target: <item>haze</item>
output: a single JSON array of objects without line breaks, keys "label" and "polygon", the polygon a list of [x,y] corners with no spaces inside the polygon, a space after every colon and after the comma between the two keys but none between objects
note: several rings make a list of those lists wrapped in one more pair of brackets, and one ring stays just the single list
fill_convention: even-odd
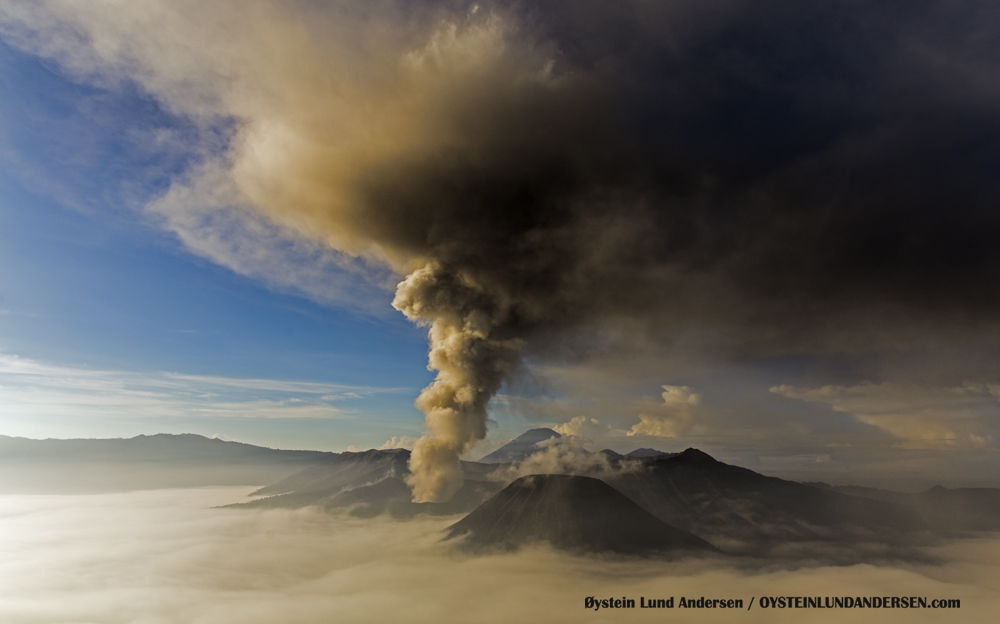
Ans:
[{"label": "haze", "polygon": [[[0,510],[0,618],[12,624],[43,622],[117,622],[212,623],[223,621],[309,623],[320,621],[364,622],[402,617],[415,622],[600,621],[623,621],[622,613],[589,613],[582,607],[585,596],[710,596],[744,598],[765,595],[912,595],[962,599],[961,621],[987,621],[1000,604],[994,572],[1000,546],[996,539],[983,539],[943,546],[929,552],[935,563],[880,562],[844,567],[823,567],[820,562],[797,564],[739,562],[735,564],[690,562],[660,563],[571,556],[540,548],[514,554],[479,557],[465,556],[440,543],[441,531],[453,518],[400,522],[331,516],[315,509],[255,511],[210,509],[245,498],[248,488],[210,488],[86,496],[9,496],[2,499]],[[830,613],[814,610],[772,612],[755,608],[732,616],[751,622],[829,621]],[[851,613],[858,621],[939,622],[942,611],[876,611]],[[668,615],[672,621],[708,622],[710,614],[673,609]],[[626,613],[628,621],[662,621],[664,612],[636,610]]]},{"label": "haze", "polygon": [[[885,593],[962,598],[965,619],[995,607],[996,540],[933,512],[930,526],[904,516],[950,496],[977,507],[969,516],[994,531],[996,490],[924,492],[931,486],[997,488],[1000,480],[1000,12],[993,0],[886,2],[862,0],[537,0],[4,0],[0,5],[0,442],[4,514],[3,619],[15,621],[180,621],[409,618],[417,621],[605,618],[579,607],[589,593],[765,592]],[[720,509],[720,535],[729,540],[745,520],[753,539],[816,537],[795,561],[664,564],[595,560],[533,547],[516,554],[471,557],[437,541],[450,520],[421,516],[500,493],[501,481],[539,473],[585,476],[642,465],[618,517],[697,528],[691,514]],[[276,488],[314,461],[326,491],[283,491],[299,510],[210,509],[240,499],[240,490],[154,489],[234,485]],[[569,517],[575,490],[621,501],[603,485],[579,479],[539,479],[557,500],[532,500],[537,517]],[[531,458],[496,470],[470,464],[537,427],[562,435]],[[887,501],[903,501],[890,515],[923,537],[908,555],[856,537],[879,525]],[[346,494],[380,509],[410,510],[411,522],[340,517]],[[862,524],[830,527],[792,504],[801,495]],[[195,453],[158,456],[159,434],[185,434]],[[824,552],[829,536],[844,528],[851,557]],[[675,461],[616,457],[641,447],[676,454]],[[341,462],[364,473],[377,464],[378,482],[342,479]],[[891,487],[889,494],[835,486]],[[932,614],[878,614],[912,621]],[[780,484],[761,475],[821,485]]]}]

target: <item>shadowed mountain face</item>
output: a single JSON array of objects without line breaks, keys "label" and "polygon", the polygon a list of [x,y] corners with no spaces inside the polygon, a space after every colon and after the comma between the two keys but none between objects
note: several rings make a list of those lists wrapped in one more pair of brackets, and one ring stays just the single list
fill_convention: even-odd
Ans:
[{"label": "shadowed mountain face", "polygon": [[[452,532],[467,529],[469,544],[505,548],[533,540],[548,540],[561,547],[646,553],[657,540],[630,542],[613,533],[600,538],[596,527],[634,524],[634,536],[651,536],[648,520],[635,520],[633,505],[671,528],[698,536],[730,553],[788,556],[792,545],[802,554],[811,543],[827,547],[869,544],[904,548],[931,538],[982,530],[1000,530],[1000,489],[932,489],[915,495],[867,488],[794,483],[724,464],[693,448],[673,455],[643,448],[626,455],[602,450],[607,461],[594,474],[606,483],[597,487],[583,476],[539,478],[502,492],[507,465],[463,461],[464,485],[449,502],[414,504],[406,480],[410,451],[399,449],[336,454],[307,451],[283,451],[190,435],[160,435],[111,440],[32,440],[0,436],[0,493],[121,491],[130,489],[273,483],[253,493],[261,498],[239,506],[260,508],[317,506],[362,517],[384,515],[405,519],[420,514],[449,515],[475,511]],[[537,444],[559,434],[543,429],[530,431],[501,452],[506,458],[525,457],[538,450]],[[574,526],[567,539],[546,526]]]},{"label": "shadowed mountain face", "polygon": [[[610,464],[594,474],[602,480],[580,476],[550,475],[520,479],[478,508],[448,532],[451,537],[467,534],[469,547],[508,549],[533,541],[548,541],[559,548],[640,553],[671,548],[651,538],[665,525],[680,534],[697,536],[727,553],[786,558],[821,557],[847,564],[875,556],[895,558],[917,556],[912,547],[934,538],[933,526],[911,506],[891,500],[873,500],[767,476],[719,462],[701,451],[689,449],[682,453],[633,458],[607,456]],[[988,518],[1000,519],[1000,513],[986,511],[978,526],[986,527]],[[937,491],[935,495],[946,499],[948,491]]]},{"label": "shadowed mountain face", "polygon": [[103,492],[172,487],[193,487],[213,485],[256,485],[275,481],[336,456],[327,452],[278,450],[241,443],[208,438],[192,434],[159,434],[150,436],[141,435],[130,439],[57,439],[35,440],[0,435],[0,493],[74,493]]},{"label": "shadowed mountain face", "polygon": [[808,484],[818,488],[867,499],[889,502],[909,509],[916,519],[939,532],[974,531],[991,531],[1000,530],[1000,488],[964,488],[952,489],[936,486],[920,493],[903,493],[857,486],[831,486],[822,482]]},{"label": "shadowed mountain face", "polygon": [[438,503],[413,503],[411,491],[404,480],[409,471],[407,466],[411,452],[404,449],[374,450],[356,453],[345,452],[319,465],[311,467],[270,486],[255,491],[252,495],[267,497],[230,507],[269,508],[294,508],[319,504],[329,511],[344,510],[358,517],[370,517],[386,514],[399,518],[407,518],[423,513],[434,515],[451,515],[470,511],[501,489],[503,484],[485,479],[496,467],[470,462],[462,462],[466,478],[464,485],[449,501]]},{"label": "shadowed mountain face", "polygon": [[538,444],[553,438],[561,438],[560,434],[550,429],[544,428],[537,428],[526,432],[509,443],[480,459],[479,463],[489,464],[519,462],[526,459],[531,455],[541,450]]},{"label": "shadowed mountain face", "polygon": [[[472,514],[453,528],[451,535],[467,534],[469,546],[507,549],[533,540],[549,541],[561,548],[638,553],[674,549],[677,542],[659,542],[663,535],[695,535],[732,554],[797,557],[839,548],[846,563],[853,548],[866,545],[898,552],[941,536],[957,536],[970,531],[1000,531],[1000,488],[948,489],[938,486],[916,495],[861,487],[794,483],[722,463],[693,448],[673,455],[642,448],[626,455],[601,450],[606,460],[586,476],[548,475],[519,480],[504,490],[507,464],[463,462],[464,485],[449,502],[415,504],[406,481],[410,451],[399,449],[336,454],[311,451],[283,451],[198,436],[161,434],[128,439],[92,440],[33,440],[0,436],[0,493],[83,493],[171,487],[273,483],[252,494],[263,498],[237,506],[257,508],[320,506],[329,511],[345,511],[359,517]],[[559,435],[550,429],[535,429],[492,454],[495,461],[524,458],[541,449],[536,445]],[[629,527],[629,538],[617,529],[602,537],[603,527]]]},{"label": "shadowed mountain face", "polygon": [[609,474],[605,479],[609,484],[663,521],[704,538],[728,551],[759,554],[775,546],[792,542],[820,541],[846,544],[867,541],[898,543],[906,537],[929,527],[907,507],[891,501],[866,499],[762,475],[746,469],[721,463],[701,451],[689,449],[680,454],[647,458],[644,470]]},{"label": "shadowed mountain face", "polygon": [[[719,462],[699,450],[689,449],[681,453],[627,457],[606,450],[607,463],[588,477],[597,477],[633,503],[667,525],[695,535],[730,553],[787,556],[793,546],[802,557],[810,549],[839,549],[845,562],[850,561],[852,547],[864,543],[891,547],[894,553],[947,531],[1000,528],[1000,499],[991,498],[992,489],[984,492],[935,489],[918,496],[880,491],[867,495],[787,481]],[[237,506],[257,508],[320,506],[329,511],[344,511],[363,518],[384,514],[403,519],[420,514],[445,515],[476,511],[481,527],[497,505],[491,497],[507,483],[500,481],[505,465],[464,462],[465,483],[449,502],[413,504],[406,480],[410,451],[396,449],[343,453],[253,493],[266,497]],[[548,495],[558,497],[548,513],[553,518],[567,509],[591,513],[606,502],[606,493],[590,492],[599,498],[578,509],[566,502],[564,491],[555,486],[530,491],[529,518],[550,506],[541,500]],[[485,534],[480,530],[470,543],[506,548],[511,537],[495,532]],[[535,440],[551,439],[543,429],[519,440],[524,449],[537,449]],[[590,534],[585,542],[621,552],[625,545],[605,544]],[[515,520],[510,508],[494,524],[531,522],[535,520]],[[559,536],[526,532],[524,539],[554,539],[559,546]],[[590,494],[581,490],[571,500],[580,501]],[[522,486],[519,496],[525,497],[529,491]],[[508,491],[497,499],[511,498]],[[948,519],[963,518],[957,523]]]},{"label": "shadowed mountain face", "polygon": [[535,475],[519,478],[448,530],[448,539],[465,536],[464,546],[474,549],[514,549],[524,545],[544,541],[559,549],[636,554],[668,553],[681,551],[703,553],[715,552],[714,548],[702,539],[666,524],[602,481],[588,477],[564,475]]}]

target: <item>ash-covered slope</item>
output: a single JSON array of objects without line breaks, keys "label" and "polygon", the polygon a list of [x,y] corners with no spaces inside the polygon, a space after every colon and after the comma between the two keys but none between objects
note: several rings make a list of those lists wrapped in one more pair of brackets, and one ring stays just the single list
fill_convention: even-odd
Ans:
[{"label": "ash-covered slope", "polygon": [[532,475],[515,481],[449,529],[448,539],[465,536],[464,546],[474,549],[513,549],[527,544],[544,541],[559,549],[636,554],[650,554],[682,551],[704,553],[717,552],[715,548],[700,538],[671,526],[660,520],[602,481],[590,477],[563,475]]},{"label": "ash-covered slope", "polygon": [[941,532],[966,531],[1000,531],[1000,488],[961,488],[951,489],[937,485],[921,493],[906,493],[856,486],[833,486],[820,482],[808,484],[818,488],[867,499],[890,502],[909,510],[913,517],[935,530]]},{"label": "ash-covered slope", "polygon": [[[545,428],[536,428],[526,432],[500,448],[478,460],[479,463],[487,464],[510,463],[523,461],[533,454],[543,450],[542,443],[555,439],[556,442],[561,442],[562,435],[551,429]],[[677,454],[664,452],[649,448],[640,448],[624,454],[608,449],[596,452],[611,460],[626,458],[643,458]],[[589,454],[587,450],[577,449],[585,454]]]},{"label": "ash-covered slope", "polygon": [[360,517],[369,517],[386,514],[399,518],[411,517],[423,513],[435,515],[448,515],[468,512],[501,489],[502,484],[485,479],[497,467],[463,461],[463,468],[466,478],[463,487],[448,501],[440,503],[412,503],[412,494],[404,480],[409,471],[408,464],[411,452],[405,449],[371,450],[363,452],[345,452],[319,465],[308,468],[279,482],[256,491],[251,495],[264,497],[257,500],[229,506],[257,508],[294,508],[319,505],[330,511],[343,510]]},{"label": "ash-covered slope", "polygon": [[364,452],[344,452],[324,462],[301,471],[278,482],[255,491],[251,496],[284,496],[290,501],[299,498],[315,499],[335,495],[347,487],[355,487],[376,482],[392,475],[403,475],[406,471],[410,453],[404,449],[376,450],[372,449]]},{"label": "ash-covered slope", "polygon": [[780,543],[811,541],[853,543],[860,540],[895,541],[928,527],[908,509],[893,502],[864,499],[759,474],[747,469],[725,464],[696,449],[688,449],[680,454],[643,459],[644,470],[612,473],[604,478],[610,485],[665,522],[700,536],[716,544],[727,544],[726,551],[760,552]]},{"label": "ash-covered slope", "polygon": [[410,518],[419,514],[438,515],[452,515],[469,512],[502,489],[503,484],[490,481],[478,481],[466,479],[463,485],[449,501],[434,503],[412,503],[412,491],[402,478],[390,477],[374,484],[346,490],[328,500],[323,506],[327,511],[346,510],[356,517],[373,517],[386,514],[398,519]]},{"label": "ash-covered slope", "polygon": [[548,428],[539,428],[529,430],[502,447],[478,460],[479,463],[492,464],[517,462],[525,460],[531,455],[541,450],[538,444],[554,438],[561,438],[560,434]]},{"label": "ash-covered slope", "polygon": [[333,452],[280,450],[209,438],[193,434],[159,434],[150,436],[142,435],[127,439],[34,439],[0,436],[0,493],[69,493],[102,492],[171,487],[191,487],[215,485],[255,485],[272,482],[336,456]]}]

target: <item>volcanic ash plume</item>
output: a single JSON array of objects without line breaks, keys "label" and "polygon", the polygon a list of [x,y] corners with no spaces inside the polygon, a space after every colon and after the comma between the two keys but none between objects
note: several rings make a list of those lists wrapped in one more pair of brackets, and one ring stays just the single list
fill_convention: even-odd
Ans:
[{"label": "volcanic ash plume", "polygon": [[[196,158],[147,209],[193,251],[243,273],[298,287],[311,268],[273,262],[285,247],[323,250],[307,254],[383,285],[386,272],[402,278],[393,305],[429,330],[430,366],[438,377],[417,399],[429,432],[413,449],[411,486],[418,502],[447,499],[461,484],[459,456],[486,434],[486,405],[523,360],[570,359],[600,349],[746,358],[808,353],[916,349],[953,342],[1000,344],[1000,289],[985,287],[1000,280],[998,164],[1000,160],[1000,14],[991,0],[970,0],[954,11],[943,2],[870,3],[835,0],[713,3],[626,1],[457,2],[373,0],[143,0],[95,2],[5,0],[0,3],[0,38],[61,64],[73,77],[108,87],[131,83],[169,113],[207,130]],[[643,420],[648,432],[663,432],[671,420]]]},{"label": "volcanic ash plume", "polygon": [[399,286],[393,305],[410,319],[429,326],[430,353],[428,367],[439,372],[435,381],[420,394],[416,404],[426,415],[425,425],[431,434],[416,441],[410,461],[411,475],[408,480],[416,502],[447,500],[461,487],[462,479],[459,457],[486,436],[486,405],[498,390],[505,376],[518,363],[519,341],[497,339],[491,335],[507,313],[501,307],[490,313],[476,303],[484,295],[471,284],[463,283],[446,273],[438,264],[431,263],[409,275]]}]

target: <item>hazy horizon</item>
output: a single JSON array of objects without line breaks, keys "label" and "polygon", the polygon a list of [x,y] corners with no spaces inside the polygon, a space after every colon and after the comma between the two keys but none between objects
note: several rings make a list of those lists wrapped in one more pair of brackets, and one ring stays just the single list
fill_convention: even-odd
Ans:
[{"label": "hazy horizon", "polygon": [[[511,617],[534,621],[662,621],[664,609],[594,612],[583,608],[585,596],[741,598],[747,605],[752,596],[919,596],[961,599],[961,610],[948,612],[964,621],[986,621],[1000,600],[993,578],[1000,545],[995,537],[944,544],[931,550],[927,562],[882,561],[850,566],[826,566],[823,561],[659,561],[573,556],[540,547],[509,554],[470,557],[440,543],[441,531],[455,519],[441,518],[403,522],[331,516],[315,509],[252,511],[210,508],[245,497],[248,488],[208,488],[80,497],[38,496],[0,498],[0,551],[7,553],[0,564],[0,618],[12,624],[39,622],[163,622],[206,623],[226,621],[308,623],[324,621],[362,622],[404,616],[415,622],[508,622]],[[801,622],[828,621],[832,614],[815,609],[773,611],[756,606],[735,616],[750,622],[769,622],[782,617]],[[878,610],[850,611],[859,621],[900,622],[941,621],[941,610]],[[711,613],[673,608],[666,614],[672,621],[710,622]]]},{"label": "hazy horizon", "polygon": [[[138,436],[195,434],[190,455],[146,446],[23,460],[0,451],[1,619],[22,622],[265,621],[396,615],[419,621],[594,618],[578,608],[587,594],[726,589],[746,596],[788,591],[961,595],[965,617],[993,612],[1000,490],[904,496],[780,483],[762,477],[922,492],[932,486],[1000,488],[1000,7],[989,0],[886,3],[873,0],[531,0],[2,0],[0,18],[0,435],[38,440],[133,440]],[[605,477],[619,488],[590,482],[639,527],[672,527],[758,547],[771,561],[675,564],[581,558],[542,547],[507,556],[467,557],[437,542],[445,511],[473,512],[515,478],[531,473]],[[526,488],[509,512],[580,524],[580,536],[607,520],[565,491]],[[532,428],[550,428],[565,438],[501,470],[470,465]],[[238,490],[182,488],[238,485],[275,487],[295,509],[239,513],[209,508]],[[701,449],[679,459],[625,461],[584,452]],[[893,560],[893,526],[912,538],[919,557]],[[392,448],[363,462],[280,449],[331,453]],[[525,540],[543,523],[510,516]],[[823,548],[858,547],[851,566]],[[908,621],[934,615],[892,611],[877,616]],[[370,513],[367,523],[339,512]]]},{"label": "hazy horizon", "polygon": [[[714,457],[721,461],[753,470],[764,475],[802,482],[825,482],[831,485],[872,487],[902,492],[919,492],[938,485],[950,488],[991,488],[1000,486],[1000,480],[979,475],[954,475],[926,473],[909,473],[875,472],[842,470],[837,472],[819,470],[809,471],[783,471],[780,461],[769,464],[758,461],[753,465],[741,464],[738,456],[734,458],[721,449]],[[52,455],[60,450],[49,447],[45,453],[33,458],[30,451],[26,455],[0,457],[0,467],[6,462],[26,460],[39,466],[46,466],[46,462],[57,462],[48,466],[55,469],[52,476],[61,474],[57,464],[71,465],[80,459],[71,454],[61,457]],[[100,441],[129,440],[163,435],[173,437],[193,435],[203,438],[246,445],[251,443],[215,436],[210,437],[187,433],[174,434],[170,433],[142,434],[128,438],[26,438],[22,436],[6,436],[0,432],[0,438],[11,437],[34,441]],[[611,447],[600,447],[585,438],[569,436],[572,446],[592,453],[606,449],[624,454],[644,447],[622,441]],[[415,439],[396,436],[377,447],[350,446],[346,451],[355,453],[367,451],[402,448],[410,449]],[[260,478],[265,474],[277,474],[253,470],[250,462],[231,475],[250,484],[269,485],[275,478]],[[477,447],[462,459],[475,463],[512,439],[500,439]],[[143,482],[140,478],[135,489],[146,489],[164,487],[155,483],[156,464],[150,464],[149,482]],[[7,478],[0,478],[0,489],[9,489],[27,475],[8,473]],[[519,472],[526,470],[542,473],[546,471],[546,460],[539,458]],[[667,453],[675,453],[685,450],[664,440],[655,450]],[[181,467],[183,457],[179,456],[166,461],[163,467]],[[313,448],[282,449],[264,446],[262,448],[283,451],[319,451]],[[116,477],[111,471],[116,464],[109,463],[106,478],[112,484]],[[14,491],[30,492],[33,486],[26,481],[23,486],[15,487]],[[98,466],[92,454],[97,450],[90,452],[87,459],[92,468]]]},{"label": "hazy horizon", "polygon": [[[0,434],[37,438],[110,437],[189,432],[276,447],[338,451],[430,436],[417,453],[430,471],[536,426],[550,426],[612,449],[639,446],[697,447],[750,468],[820,479],[851,473],[997,482],[1000,396],[993,206],[994,131],[989,40],[941,30],[933,6],[894,7],[891,19],[873,5],[775,3],[756,13],[738,1],[711,15],[692,3],[518,4],[300,2],[216,2],[210,6],[155,2],[52,2],[7,2],[0,12],[0,69],[3,73],[0,259]],[[991,4],[976,2],[947,10],[971,32],[989,33],[999,19]],[[454,485],[454,472],[442,481],[424,483],[429,497]]]}]

